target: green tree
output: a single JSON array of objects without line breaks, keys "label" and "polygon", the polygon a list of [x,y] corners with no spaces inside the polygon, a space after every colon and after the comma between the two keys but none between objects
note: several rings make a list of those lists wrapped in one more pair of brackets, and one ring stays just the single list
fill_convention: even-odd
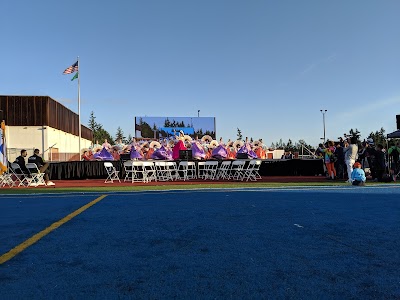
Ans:
[{"label": "green tree", "polygon": [[93,111],[91,111],[90,118],[88,124],[89,129],[93,130],[91,131],[94,132],[96,130],[98,125],[97,126],[96,118]]},{"label": "green tree", "polygon": [[143,138],[152,138],[154,137],[154,133],[152,129],[148,123],[147,122],[143,122],[140,124],[141,130],[141,134]]},{"label": "green tree", "polygon": [[284,145],[285,152],[286,151],[291,151],[293,152],[297,150],[293,144],[291,139],[289,139],[286,145]]},{"label": "green tree", "polygon": [[237,129],[237,138],[238,140],[242,140],[243,138],[241,130],[238,128]]},{"label": "green tree", "polygon": [[375,144],[380,144],[385,145],[386,141],[386,137],[384,128],[382,127],[379,131],[371,132],[368,137],[373,139]]},{"label": "green tree", "polygon": [[89,119],[88,126],[91,129],[93,133],[93,145],[98,140],[100,144],[105,140],[103,139],[107,139],[110,144],[114,144],[114,140],[110,134],[102,127],[102,125],[96,122],[96,118],[93,111],[92,111]]},{"label": "green tree", "polygon": [[277,149],[283,149],[285,148],[285,144],[283,142],[281,138],[279,141],[275,143],[276,150]]},{"label": "green tree", "polygon": [[299,152],[300,155],[304,155],[302,154],[308,155],[315,152],[315,147],[308,144],[303,140],[301,138],[299,141],[295,143],[294,148],[295,149],[294,152]]},{"label": "green tree", "polygon": [[105,130],[102,126],[103,125],[98,124],[98,128],[96,130],[94,134],[94,137],[95,141],[99,141],[100,145],[106,138],[110,144],[114,144],[115,143],[113,138],[109,133],[109,132]]},{"label": "green tree", "polygon": [[122,142],[125,138],[125,137],[122,130],[120,126],[117,129],[117,131],[115,139],[117,141],[121,140]]},{"label": "green tree", "polygon": [[132,136],[130,133],[127,138],[124,140],[122,141],[126,144],[129,144],[132,140]]},{"label": "green tree", "polygon": [[359,132],[357,128],[355,130],[351,129],[350,128],[349,134],[345,134],[345,137],[351,137],[349,138],[353,137],[357,138],[357,141],[359,141],[361,136],[360,130]]}]

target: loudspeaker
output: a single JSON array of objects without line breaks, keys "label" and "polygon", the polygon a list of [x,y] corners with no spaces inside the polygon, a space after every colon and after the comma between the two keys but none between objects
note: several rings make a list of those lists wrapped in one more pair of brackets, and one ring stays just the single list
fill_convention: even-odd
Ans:
[{"label": "loudspeaker", "polygon": [[192,151],[190,150],[179,150],[179,159],[184,160],[191,160],[192,158]]},{"label": "loudspeaker", "polygon": [[249,157],[247,153],[237,153],[236,158],[239,159],[248,159]]},{"label": "loudspeaker", "polygon": [[128,154],[120,154],[120,159],[121,163],[126,162],[124,161],[129,161],[130,159],[130,153],[126,153]]},{"label": "loudspeaker", "polygon": [[400,115],[396,115],[396,122],[397,128],[399,131],[400,127]]}]

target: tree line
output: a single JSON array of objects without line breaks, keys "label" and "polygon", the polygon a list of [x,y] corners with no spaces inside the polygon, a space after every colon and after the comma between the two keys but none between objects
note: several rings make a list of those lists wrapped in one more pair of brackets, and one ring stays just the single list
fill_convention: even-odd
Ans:
[{"label": "tree line", "polygon": [[[315,151],[318,145],[312,145],[308,144],[305,140],[301,139],[297,142],[293,142],[290,138],[286,143],[281,139],[276,142],[272,142],[269,147],[271,149],[282,149],[286,151],[297,152],[301,152],[303,147],[307,148],[311,151]],[[344,133],[343,138],[347,138],[356,137],[357,141],[360,146],[364,142],[369,138],[372,138],[375,144],[381,144],[386,147],[386,132],[384,128],[381,129],[374,132],[370,132],[368,136],[364,139],[361,138],[361,132],[357,129],[350,129],[348,133]],[[237,128],[237,140],[243,140],[243,136],[241,130]],[[397,142],[399,140],[394,138],[391,142],[392,144]],[[340,138],[339,136],[334,142],[339,142]],[[253,142],[253,138],[251,137],[249,142]]]},{"label": "tree line", "polygon": [[121,127],[118,127],[116,133],[115,138],[106,130],[103,127],[103,125],[97,122],[93,111],[92,110],[89,120],[88,125],[89,129],[91,129],[93,134],[92,143],[95,144],[97,143],[102,144],[105,139],[107,139],[110,144],[114,145],[116,142],[121,141],[126,144],[130,142],[132,139],[132,137],[130,133],[126,138]]}]

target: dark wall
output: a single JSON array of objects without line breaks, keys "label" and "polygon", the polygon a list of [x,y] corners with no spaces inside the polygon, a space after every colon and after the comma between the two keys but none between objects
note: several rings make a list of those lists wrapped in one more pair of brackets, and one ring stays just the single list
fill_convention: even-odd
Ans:
[{"label": "dark wall", "polygon": [[[78,136],[78,115],[48,96],[0,96],[0,110],[3,110],[3,116],[7,126],[42,126],[46,125]],[[81,125],[82,137],[91,141],[93,135],[90,129]]]}]

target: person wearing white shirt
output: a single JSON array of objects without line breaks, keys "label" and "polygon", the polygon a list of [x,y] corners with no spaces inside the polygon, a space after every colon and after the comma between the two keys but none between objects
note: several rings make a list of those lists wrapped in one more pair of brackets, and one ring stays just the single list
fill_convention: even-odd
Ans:
[{"label": "person wearing white shirt", "polygon": [[346,140],[344,149],[343,150],[345,157],[345,164],[347,168],[348,177],[348,181],[346,182],[351,182],[351,175],[353,170],[353,166],[357,158],[358,150],[357,142],[357,138],[355,137],[351,137],[350,141],[350,145]]}]

